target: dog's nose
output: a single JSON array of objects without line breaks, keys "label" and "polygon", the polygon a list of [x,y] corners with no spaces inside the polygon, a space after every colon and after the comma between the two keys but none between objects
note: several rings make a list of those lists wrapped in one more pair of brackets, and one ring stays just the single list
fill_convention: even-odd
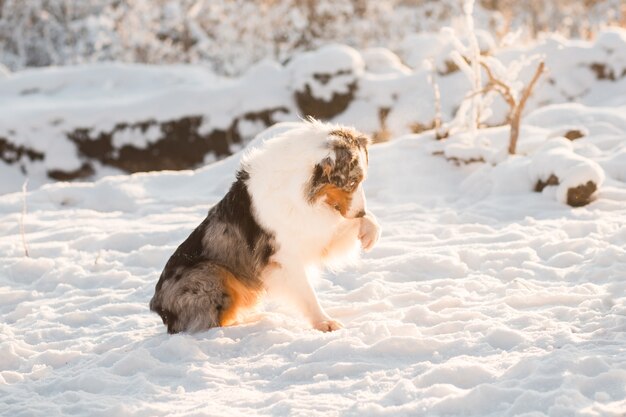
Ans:
[{"label": "dog's nose", "polygon": [[365,216],[366,214],[367,213],[363,210],[362,210],[358,212],[355,217],[357,218],[361,218]]}]

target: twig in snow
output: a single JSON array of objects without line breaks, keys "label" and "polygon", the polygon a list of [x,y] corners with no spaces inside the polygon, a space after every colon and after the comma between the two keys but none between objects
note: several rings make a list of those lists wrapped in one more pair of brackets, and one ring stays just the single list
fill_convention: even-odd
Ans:
[{"label": "twig in snow", "polygon": [[26,195],[27,189],[28,179],[26,179],[22,187],[22,209],[20,221],[20,232],[25,256],[29,258],[29,254],[28,247],[26,242],[25,233],[25,227],[24,227],[26,212]]},{"label": "twig in snow", "polygon": [[541,61],[538,66],[534,75],[527,87],[523,91],[522,89],[521,97],[515,110],[513,113],[511,123],[511,131],[509,147],[509,154],[515,154],[517,141],[519,134],[519,130],[521,115],[528,99],[538,80],[544,71],[545,67],[545,63]]},{"label": "twig in snow", "polygon": [[[468,49],[471,67],[472,76],[469,78],[473,85],[473,91],[479,91],[482,85],[482,80],[479,63],[480,61],[480,49],[476,35],[473,13],[475,0],[464,0],[463,5],[463,10],[465,15],[465,19],[468,32],[469,47]],[[470,129],[473,136],[478,129],[481,118],[482,103],[478,97],[472,97],[470,113],[471,120]]]},{"label": "twig in snow", "polygon": [[446,138],[448,136],[448,132],[442,130],[442,121],[441,102],[441,98],[439,86],[436,79],[436,72],[434,62],[432,65],[432,70],[429,75],[428,80],[433,88],[434,97],[435,103],[435,108],[434,127],[436,139],[439,140]]}]

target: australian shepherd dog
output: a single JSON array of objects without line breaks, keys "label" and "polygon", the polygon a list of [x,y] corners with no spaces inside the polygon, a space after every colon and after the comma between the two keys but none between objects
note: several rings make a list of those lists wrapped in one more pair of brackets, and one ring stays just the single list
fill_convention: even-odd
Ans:
[{"label": "australian shepherd dog", "polygon": [[234,183],[221,201],[211,208],[206,218],[177,249],[168,261],[156,286],[155,294],[150,302],[150,309],[160,315],[169,333],[195,332],[236,323],[240,312],[255,305],[265,291],[283,293],[315,328],[321,331],[333,331],[342,327],[341,323],[329,316],[321,306],[309,281],[322,267],[345,259],[358,252],[360,246],[365,250],[372,248],[380,236],[380,227],[372,214],[367,211],[363,185],[368,169],[368,137],[353,129],[310,120],[267,140],[258,148],[250,150],[243,158]]}]

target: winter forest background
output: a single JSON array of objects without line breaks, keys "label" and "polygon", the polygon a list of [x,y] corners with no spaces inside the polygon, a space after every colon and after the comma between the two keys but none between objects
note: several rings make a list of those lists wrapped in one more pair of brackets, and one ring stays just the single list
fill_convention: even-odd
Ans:
[{"label": "winter forest background", "polygon": [[[0,0],[0,416],[287,416],[626,417],[626,3],[622,0],[384,0]],[[169,335],[147,305],[166,260],[231,186],[242,153],[308,117],[354,126],[372,137],[365,189],[369,208],[378,218],[384,234],[376,247],[344,270],[328,271],[313,282],[322,306],[345,327],[332,333],[319,333],[280,300],[268,299],[236,325],[194,334]]]},{"label": "winter forest background", "polygon": [[[415,32],[437,32],[443,26],[462,26],[462,1],[391,0],[387,1],[359,0],[318,1],[306,0],[175,0],[88,0],[82,1],[60,0],[4,0],[0,5],[0,47],[3,64],[13,71],[30,67],[69,65],[108,61],[160,64],[173,63],[201,63],[220,75],[240,75],[253,63],[269,58],[284,63],[297,52],[315,49],[330,42],[346,44],[357,49],[382,46],[397,52],[408,35]],[[479,28],[486,30],[498,41],[510,32],[522,31],[521,40],[530,40],[552,32],[559,32],[562,36],[590,39],[605,26],[624,24],[624,4],[619,0],[578,0],[538,1],[484,0],[477,3],[476,14]]]}]

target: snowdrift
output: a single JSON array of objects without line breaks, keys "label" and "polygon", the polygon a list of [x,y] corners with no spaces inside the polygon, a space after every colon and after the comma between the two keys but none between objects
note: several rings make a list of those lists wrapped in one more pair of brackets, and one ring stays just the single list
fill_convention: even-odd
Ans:
[{"label": "snowdrift", "polygon": [[[602,194],[602,186],[624,185],[624,150],[626,146],[626,105],[614,108],[584,106],[579,104],[562,104],[543,107],[527,116],[518,145],[518,155],[510,156],[507,152],[509,135],[508,127],[499,127],[480,130],[476,137],[461,132],[441,141],[430,141],[428,148],[434,156],[439,156],[459,166],[470,164],[479,165],[479,169],[467,178],[466,182],[479,189],[482,196],[486,193],[505,194],[540,192],[549,198],[574,207],[585,206]],[[433,134],[423,134],[432,139]]]},{"label": "snowdrift", "polygon": [[[279,121],[296,120],[307,115],[353,125],[377,138],[387,138],[432,129],[435,117],[433,84],[428,80],[434,71],[423,62],[433,61],[436,81],[441,91],[442,120],[452,120],[469,89],[468,81],[449,58],[456,42],[448,32],[415,34],[405,39],[396,55],[383,47],[359,51],[340,45],[331,45],[297,55],[284,65],[263,60],[239,78],[218,77],[202,66],[153,66],[105,64],[23,71],[0,77],[0,173],[5,177],[0,192],[17,191],[27,176],[32,187],[56,179],[98,178],[111,173],[193,168],[233,153],[263,129]],[[524,48],[496,48],[488,33],[478,32],[482,53],[493,55],[506,63],[524,56],[544,56],[549,73],[540,82],[527,107],[529,111],[548,105],[576,101],[589,106],[622,106],[626,101],[626,33],[622,28],[603,31],[594,41],[573,41],[553,36]],[[488,124],[496,126],[504,123],[503,103],[496,101]],[[525,68],[520,78],[525,79],[533,68]]]}]

